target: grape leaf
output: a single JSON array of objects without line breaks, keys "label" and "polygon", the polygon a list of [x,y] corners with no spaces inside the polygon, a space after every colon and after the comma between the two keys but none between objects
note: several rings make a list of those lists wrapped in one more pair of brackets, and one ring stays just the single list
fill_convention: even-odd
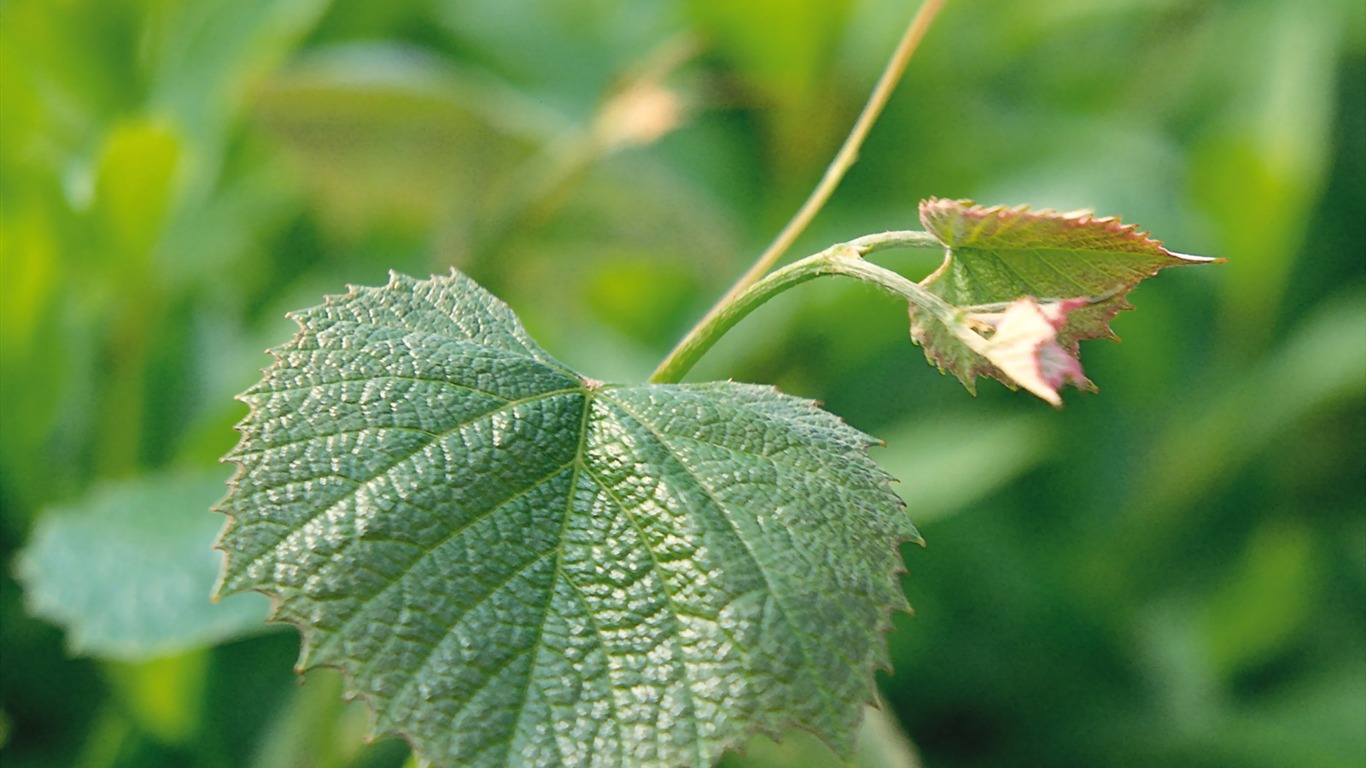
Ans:
[{"label": "grape leaf", "polygon": [[[1033,211],[1026,207],[983,207],[968,201],[930,198],[920,204],[920,221],[946,248],[945,262],[920,285],[970,315],[991,314],[1024,297],[1035,299],[1035,305],[1082,299],[1084,303],[1066,303],[1065,321],[1057,328],[1056,339],[1038,348],[1046,357],[1037,364],[1067,371],[1064,378],[1086,388],[1091,385],[1080,372],[1052,354],[1060,349],[1076,361],[1080,339],[1116,338],[1108,323],[1119,311],[1133,308],[1124,297],[1137,283],[1166,267],[1210,262],[1217,260],[1173,253],[1132,225],[1125,225],[1116,218],[1096,218],[1087,212]],[[912,336],[939,370],[952,373],[972,392],[978,376],[992,376],[1012,387],[1022,384],[981,352],[964,343],[963,329],[948,328],[943,322],[911,306]],[[1026,387],[1053,403],[1061,402],[1032,388]]]},{"label": "grape leaf", "polygon": [[17,571],[30,612],[65,627],[71,651],[124,661],[142,661],[261,631],[267,611],[266,601],[255,595],[238,597],[217,606],[208,602],[223,557],[207,546],[221,521],[204,510],[223,495],[223,476],[217,471],[156,476],[99,487],[73,506],[45,510],[24,550],[17,557]]},{"label": "grape leaf", "polygon": [[305,640],[299,667],[334,666],[344,671],[348,693],[368,701],[379,733],[404,736],[421,757],[437,765],[703,766],[756,731],[810,730],[847,755],[863,703],[872,699],[872,670],[884,663],[889,610],[903,608],[898,543],[919,538],[883,473],[865,454],[872,440],[811,403],[750,384],[607,386],[566,369],[530,339],[509,308],[456,272],[422,281],[394,274],[386,287],[357,289],[294,315],[301,331],[274,354],[262,381],[241,396],[251,407],[239,446],[227,457],[240,466],[222,510],[231,516],[219,543],[229,554],[219,594],[255,589],[273,596],[274,620],[298,624]]}]

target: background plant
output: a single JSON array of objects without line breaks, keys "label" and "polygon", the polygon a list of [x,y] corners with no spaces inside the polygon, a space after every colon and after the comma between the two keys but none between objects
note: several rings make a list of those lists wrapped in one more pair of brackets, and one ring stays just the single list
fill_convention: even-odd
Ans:
[{"label": "background plant", "polygon": [[[1361,754],[1362,446],[1362,17],[1350,3],[1114,4],[949,8],[863,154],[865,158],[796,252],[909,220],[915,200],[933,193],[1122,212],[1187,250],[1231,257],[1216,281],[1190,272],[1132,296],[1143,310],[1115,322],[1125,346],[1091,345],[1086,363],[1105,391],[1052,416],[988,383],[974,403],[908,351],[895,306],[855,286],[814,286],[774,302],[736,331],[695,375],[768,382],[813,398],[894,446],[882,455],[932,546],[912,559],[907,589],[920,615],[890,637],[896,673],[883,690],[931,763],[1342,764]],[[119,479],[207,469],[232,442],[230,395],[246,386],[263,348],[290,333],[281,313],[349,283],[382,283],[388,266],[423,275],[455,262],[517,306],[535,336],[573,366],[607,379],[636,380],[797,203],[844,132],[906,9],[819,3],[787,12],[783,22],[701,1],[626,15],[617,7],[527,9],[516,3],[353,5],[8,3],[0,12],[3,114],[2,474],[3,546],[8,560],[36,521],[132,492]],[[305,753],[319,764],[398,764],[399,745],[359,746],[360,716],[334,717],[335,683],[323,672],[297,690],[288,671],[298,641],[285,633],[133,664],[64,659],[56,630],[24,617],[10,568],[3,589],[5,761],[20,765],[288,764]]]}]

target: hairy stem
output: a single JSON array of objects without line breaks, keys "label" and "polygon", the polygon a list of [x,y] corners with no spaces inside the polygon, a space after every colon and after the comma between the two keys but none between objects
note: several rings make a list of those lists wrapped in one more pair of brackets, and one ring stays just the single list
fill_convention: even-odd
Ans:
[{"label": "hairy stem", "polygon": [[930,232],[915,230],[896,230],[862,236],[847,243],[865,256],[875,252],[897,248],[943,248],[943,244]]},{"label": "hairy stem", "polygon": [[908,26],[853,127],[820,181],[800,208],[748,270],[688,333],[659,365],[649,380],[659,381],[666,370],[676,368],[675,357],[694,344],[693,337],[705,327],[712,325],[715,316],[726,311],[726,307],[767,274],[780,257],[787,251],[830,197],[856,159],[861,145],[885,106],[916,49],[946,0],[925,0]]}]

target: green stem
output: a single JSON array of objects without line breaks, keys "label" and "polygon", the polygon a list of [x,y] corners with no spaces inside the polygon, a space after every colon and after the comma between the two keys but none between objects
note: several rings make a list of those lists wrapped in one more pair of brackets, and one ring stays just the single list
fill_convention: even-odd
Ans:
[{"label": "green stem", "polygon": [[943,248],[942,244],[926,232],[889,232],[863,237],[849,243],[838,244],[773,272],[747,288],[731,300],[721,305],[687,336],[650,378],[651,383],[675,383],[681,380],[699,359],[731,328],[747,315],[775,296],[795,286],[818,277],[840,275],[871,283],[904,299],[950,325],[959,323],[957,309],[904,276],[864,260],[863,254],[894,247],[924,247]]},{"label": "green stem", "polygon": [[679,367],[674,359],[696,344],[693,337],[715,324],[716,316],[728,312],[727,307],[765,276],[782,255],[787,251],[833,193],[835,189],[856,160],[860,147],[880,114],[915,51],[946,0],[925,0],[908,26],[853,127],[820,181],[798,211],[747,271],[670,352],[651,377],[651,381],[666,380],[668,371]]}]

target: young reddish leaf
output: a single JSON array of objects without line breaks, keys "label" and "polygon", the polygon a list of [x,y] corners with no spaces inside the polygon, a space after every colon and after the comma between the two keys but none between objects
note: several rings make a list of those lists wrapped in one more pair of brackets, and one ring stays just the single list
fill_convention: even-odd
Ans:
[{"label": "young reddish leaf", "polygon": [[[1080,384],[1085,381],[1075,360],[1080,339],[1116,338],[1108,323],[1120,310],[1132,308],[1124,296],[1139,282],[1166,267],[1209,262],[1213,259],[1173,253],[1143,232],[1112,217],[1096,218],[1089,212],[1033,211],[1026,207],[982,207],[968,201],[931,198],[920,205],[922,225],[946,246],[946,258],[941,266],[920,285],[952,305],[967,308],[1010,305],[1023,297],[1035,297],[1033,313],[1050,304],[1060,313],[1055,337],[1038,348],[1047,371]],[[942,371],[953,373],[972,392],[977,376],[991,376],[1011,386],[1020,385],[1056,404],[1037,381],[1018,378],[1002,368],[999,358],[1004,342],[996,342],[997,358],[985,357],[965,335],[968,325],[954,328],[911,306],[912,337]],[[1022,321],[1028,311],[1021,306],[1011,325]],[[1042,327],[1037,318],[1033,324],[1035,336]]]}]

